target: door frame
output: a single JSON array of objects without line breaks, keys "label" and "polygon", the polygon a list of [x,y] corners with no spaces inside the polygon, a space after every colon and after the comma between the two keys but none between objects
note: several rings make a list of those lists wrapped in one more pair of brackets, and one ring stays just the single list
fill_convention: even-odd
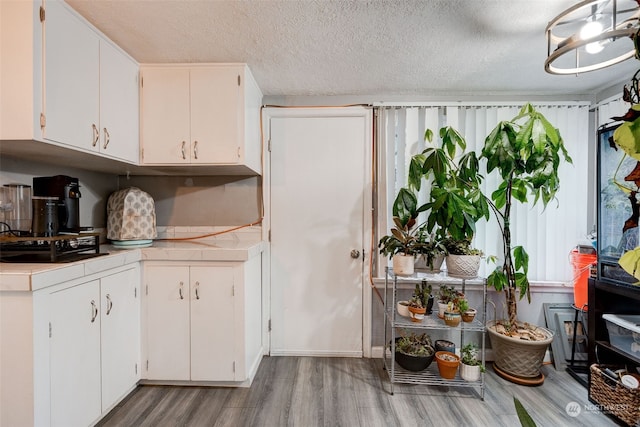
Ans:
[{"label": "door frame", "polygon": [[370,358],[372,353],[372,251],[376,250],[373,240],[373,163],[373,108],[362,106],[350,106],[348,107],[265,107],[262,112],[263,132],[263,193],[264,213],[262,225],[263,237],[267,243],[267,247],[263,254],[263,343],[266,355],[270,354],[271,348],[270,336],[271,298],[271,249],[270,244],[271,214],[270,131],[270,123],[272,118],[305,118],[360,117],[364,119],[366,140],[364,148],[365,162],[363,182],[363,225],[362,236],[364,256],[361,273],[362,281],[361,285],[362,293],[362,345],[363,357]]}]

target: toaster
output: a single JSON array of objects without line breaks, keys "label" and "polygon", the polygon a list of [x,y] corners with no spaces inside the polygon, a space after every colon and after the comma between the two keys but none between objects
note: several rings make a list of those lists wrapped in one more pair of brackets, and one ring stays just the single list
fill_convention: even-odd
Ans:
[{"label": "toaster", "polygon": [[112,243],[125,242],[131,244],[150,244],[152,239],[157,238],[155,204],[153,198],[147,193],[135,187],[130,187],[115,192],[110,195],[107,204],[107,237]]}]

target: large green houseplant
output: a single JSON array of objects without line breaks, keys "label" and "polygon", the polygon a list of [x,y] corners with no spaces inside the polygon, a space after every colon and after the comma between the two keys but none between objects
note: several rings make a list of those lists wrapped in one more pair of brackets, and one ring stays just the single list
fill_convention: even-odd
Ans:
[{"label": "large green houseplant", "polygon": [[[476,277],[481,252],[470,245],[476,230],[476,223],[482,218],[489,218],[490,212],[487,200],[479,189],[483,178],[479,171],[479,161],[475,151],[465,152],[466,142],[463,136],[452,127],[444,127],[439,130],[440,143],[432,145],[434,132],[427,128],[424,139],[431,144],[422,153],[412,156],[409,168],[409,189],[419,192],[423,184],[423,178],[430,186],[428,202],[416,209],[420,211],[427,211],[426,229],[433,234],[447,252],[447,267],[450,275],[461,277]],[[453,269],[453,259],[462,263],[461,270]]]},{"label": "large green houseplant", "polygon": [[497,219],[502,236],[503,251],[502,256],[502,265],[498,265],[488,278],[488,285],[505,293],[508,316],[508,329],[517,325],[517,300],[526,297],[530,301],[529,281],[527,276],[529,257],[523,246],[512,246],[511,232],[512,208],[515,201],[533,206],[539,201],[546,207],[549,202],[554,200],[560,184],[558,170],[562,161],[572,163],[559,132],[547,119],[530,104],[526,104],[512,120],[500,122],[486,138],[481,157],[486,159],[486,169],[487,173],[497,170],[502,180],[490,196],[492,201],[490,205]]},{"label": "large green houseplant", "polygon": [[499,373],[508,378],[514,377],[541,378],[539,371],[546,349],[553,339],[553,333],[543,328],[519,322],[517,318],[517,301],[525,297],[530,302],[531,297],[528,276],[529,255],[522,246],[513,246],[511,233],[512,209],[514,202],[529,203],[530,207],[541,201],[545,208],[549,202],[554,200],[560,184],[558,169],[562,162],[572,163],[558,130],[539,112],[531,104],[526,104],[512,120],[499,122],[486,139],[481,155],[486,161],[486,172],[498,171],[501,180],[498,186],[491,194],[491,208],[495,215],[501,232],[502,242],[502,253],[497,266],[487,277],[488,285],[505,294],[508,318],[488,324],[494,355],[494,365]]}]

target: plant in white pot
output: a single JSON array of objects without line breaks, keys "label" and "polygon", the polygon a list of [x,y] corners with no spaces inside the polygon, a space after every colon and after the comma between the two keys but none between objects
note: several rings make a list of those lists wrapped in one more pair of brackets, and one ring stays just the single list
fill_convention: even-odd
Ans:
[{"label": "plant in white pot", "polygon": [[487,174],[495,170],[499,173],[499,185],[491,194],[489,204],[496,218],[501,232],[503,252],[501,258],[501,265],[497,265],[487,278],[488,285],[505,294],[508,318],[494,321],[487,325],[494,354],[494,366],[500,375],[516,382],[523,378],[533,381],[544,381],[540,369],[545,352],[553,337],[553,333],[547,329],[517,321],[517,300],[526,297],[529,302],[531,298],[528,276],[529,257],[523,246],[513,246],[511,231],[512,221],[511,213],[514,202],[528,203],[530,207],[541,201],[545,207],[555,196],[559,188],[558,169],[562,161],[572,163],[558,130],[539,112],[527,103],[513,120],[500,122],[485,140],[481,155],[486,161]]},{"label": "plant in white pot", "polygon": [[485,372],[485,368],[477,357],[478,355],[478,347],[472,343],[468,343],[461,348],[460,373],[461,378],[467,381],[479,381],[481,373]]},{"label": "plant in white pot", "polygon": [[415,258],[416,250],[416,239],[415,232],[409,223],[404,223],[399,217],[395,216],[393,218],[394,225],[391,229],[391,234],[382,237],[379,242],[380,253],[385,255],[392,259],[394,274],[403,275],[410,275],[414,273]]}]

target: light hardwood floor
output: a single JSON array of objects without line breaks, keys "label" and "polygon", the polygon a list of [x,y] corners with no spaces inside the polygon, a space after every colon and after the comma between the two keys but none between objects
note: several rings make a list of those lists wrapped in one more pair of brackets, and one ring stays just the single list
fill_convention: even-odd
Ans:
[{"label": "light hardwood floor", "polygon": [[[556,371],[551,365],[543,367],[546,379],[543,385],[536,387],[519,386],[498,378],[490,366],[487,370],[485,400],[480,400],[477,389],[437,387],[395,384],[394,395],[390,395],[388,378],[379,359],[288,357],[265,357],[251,388],[174,387],[166,386],[140,386],[100,422],[98,426],[234,426],[297,426],[301,427],[324,426],[439,426],[520,426],[513,403],[513,395],[523,403],[539,426],[616,426],[608,417],[589,406],[587,390],[565,372]],[[567,415],[566,406],[571,402],[577,402],[582,410],[575,418]]]}]

